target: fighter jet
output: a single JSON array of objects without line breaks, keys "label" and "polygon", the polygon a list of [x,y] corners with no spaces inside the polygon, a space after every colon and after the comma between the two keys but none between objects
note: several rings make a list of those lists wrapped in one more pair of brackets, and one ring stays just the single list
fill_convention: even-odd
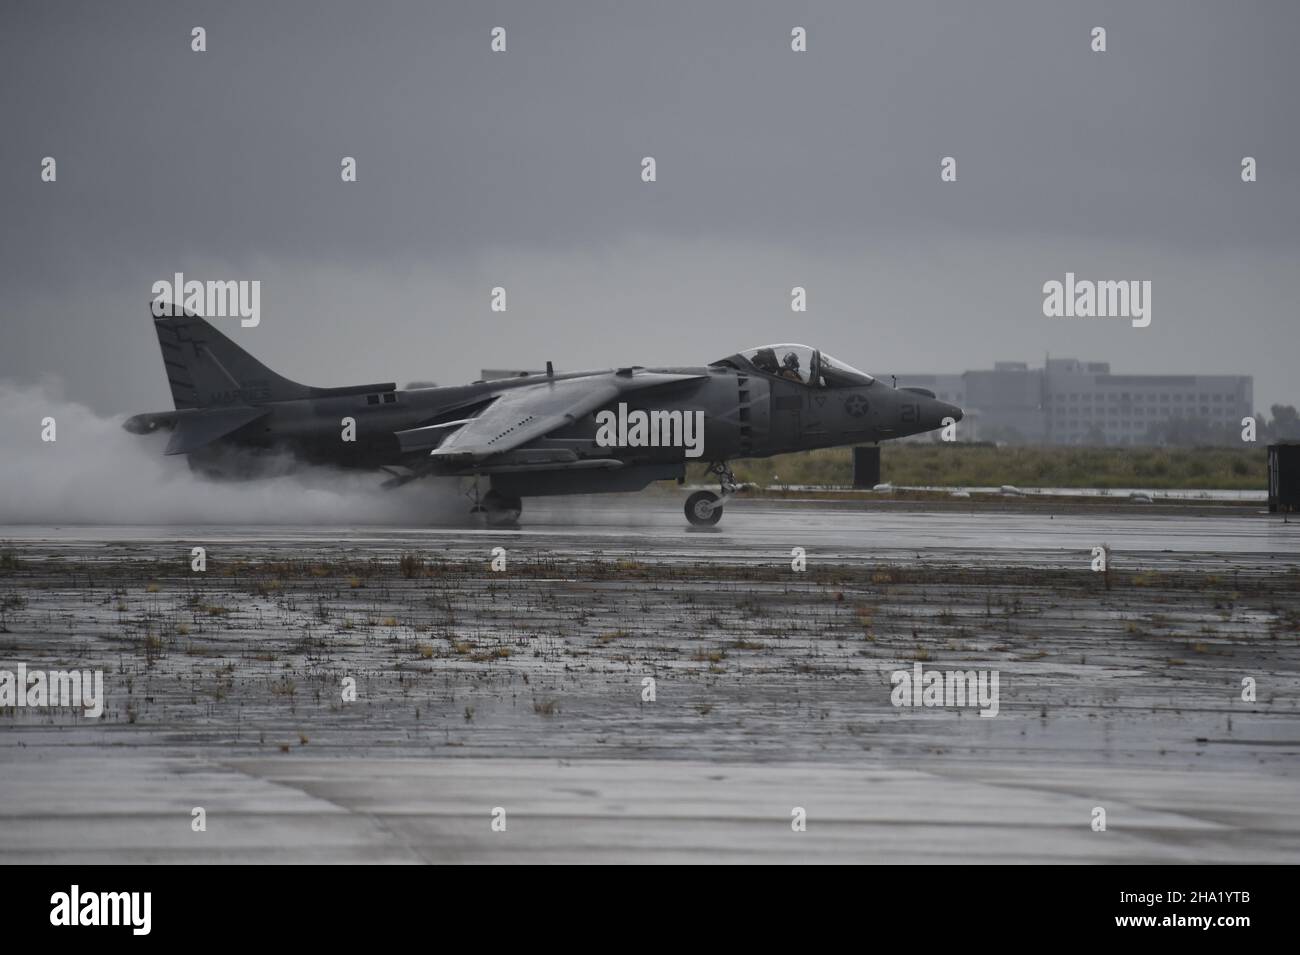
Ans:
[{"label": "fighter jet", "polygon": [[662,479],[684,484],[687,464],[698,460],[719,483],[719,492],[696,491],[685,500],[685,516],[692,526],[717,525],[727,499],[739,489],[729,463],[738,460],[827,447],[868,443],[934,430],[962,419],[963,411],[922,388],[894,388],[817,349],[795,343],[749,348],[703,366],[652,368],[636,366],[558,374],[547,361],[546,372],[448,387],[396,387],[394,382],[323,388],[300,384],[272,372],[200,316],[167,305],[154,321],[175,410],[134,415],[123,424],[130,433],[171,432],[165,454],[185,454],[195,470],[231,476],[229,450],[238,448],[240,467],[270,453],[290,452],[295,458],[313,464],[384,470],[388,488],[430,475],[473,478],[476,507],[493,527],[517,523],[525,497],[636,491]]}]

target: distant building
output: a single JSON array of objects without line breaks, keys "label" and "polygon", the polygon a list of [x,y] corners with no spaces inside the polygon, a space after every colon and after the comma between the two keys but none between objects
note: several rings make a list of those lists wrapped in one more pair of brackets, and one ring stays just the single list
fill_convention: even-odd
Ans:
[{"label": "distant building", "polygon": [[1230,375],[1113,375],[1108,362],[1082,362],[1075,359],[1048,359],[1044,368],[1031,369],[1026,362],[999,361],[992,370],[975,370],[949,375],[917,374],[898,376],[898,384],[927,387],[940,399],[960,405],[967,412],[959,431],[964,440],[1002,440],[1032,443],[1091,445],[1125,445],[1149,443],[1151,428],[1177,420],[1201,422],[1216,429],[1240,427],[1241,418],[1253,414],[1253,377]]}]

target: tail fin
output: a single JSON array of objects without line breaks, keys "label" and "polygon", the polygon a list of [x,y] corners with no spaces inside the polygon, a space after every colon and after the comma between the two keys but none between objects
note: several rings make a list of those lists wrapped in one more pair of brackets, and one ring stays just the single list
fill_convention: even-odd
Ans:
[{"label": "tail fin", "polygon": [[309,397],[318,390],[284,378],[267,368],[202,318],[178,306],[162,305],[163,316],[153,318],[175,406],[177,410],[239,405],[260,405],[269,402]]}]

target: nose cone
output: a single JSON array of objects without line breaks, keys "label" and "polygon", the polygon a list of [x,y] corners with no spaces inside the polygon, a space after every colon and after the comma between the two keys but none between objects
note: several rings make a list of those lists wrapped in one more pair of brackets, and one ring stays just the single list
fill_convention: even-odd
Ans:
[{"label": "nose cone", "polygon": [[936,399],[932,399],[924,405],[922,418],[927,430],[932,430],[945,427],[949,418],[954,422],[962,420],[963,414],[961,407]]},{"label": "nose cone", "polygon": [[924,431],[931,431],[950,425],[949,418],[954,422],[962,420],[962,409],[953,404],[934,398],[923,402],[920,411],[920,425]]},{"label": "nose cone", "polygon": [[930,431],[948,426],[962,420],[962,409],[955,404],[950,404],[946,401],[935,400],[930,406],[930,421],[926,422]]}]

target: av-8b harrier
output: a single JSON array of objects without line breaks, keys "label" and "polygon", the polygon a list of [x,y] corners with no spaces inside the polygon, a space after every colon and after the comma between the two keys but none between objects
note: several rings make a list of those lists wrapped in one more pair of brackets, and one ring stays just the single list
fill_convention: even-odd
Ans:
[{"label": "av-8b harrier", "polygon": [[688,462],[701,461],[720,482],[720,493],[696,491],[685,502],[686,518],[694,526],[718,523],[727,497],[738,489],[729,461],[798,451],[872,442],[934,430],[962,418],[962,411],[921,388],[893,388],[818,350],[792,343],[750,349],[700,367],[647,368],[638,366],[579,372],[534,374],[449,387],[410,387],[400,391],[391,383],[325,388],[302,385],[272,372],[202,318],[180,310],[154,320],[176,410],[136,415],[123,424],[131,433],[171,432],[166,454],[187,454],[194,469],[222,473],[232,448],[258,453],[287,451],[309,463],[384,470],[390,487],[429,475],[485,478],[491,487],[475,506],[493,526],[517,522],[524,497],[637,491],[660,479],[683,483]]}]

